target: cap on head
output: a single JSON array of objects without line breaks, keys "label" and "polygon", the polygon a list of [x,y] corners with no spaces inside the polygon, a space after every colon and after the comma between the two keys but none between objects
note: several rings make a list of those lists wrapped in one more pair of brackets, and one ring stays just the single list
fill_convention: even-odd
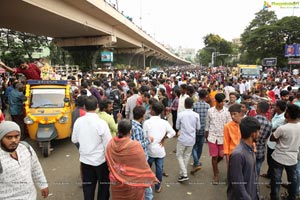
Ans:
[{"label": "cap on head", "polygon": [[21,132],[20,129],[19,125],[17,123],[10,121],[2,121],[4,122],[0,123],[0,139],[1,141],[3,137],[10,132],[16,131]]}]

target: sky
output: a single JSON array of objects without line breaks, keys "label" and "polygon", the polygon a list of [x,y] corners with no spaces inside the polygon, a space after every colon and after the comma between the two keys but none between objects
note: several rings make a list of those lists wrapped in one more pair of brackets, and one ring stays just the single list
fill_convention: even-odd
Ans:
[{"label": "sky", "polygon": [[[194,48],[197,50],[204,47],[203,41],[203,37],[210,33],[217,34],[228,41],[232,41],[233,38],[239,38],[247,26],[254,18],[256,13],[262,9],[264,4],[264,0],[177,0],[107,0],[107,1],[118,5],[119,12],[123,11],[124,15],[132,17],[134,23],[136,24],[148,33],[158,41],[166,45],[169,45],[175,48],[180,46],[184,48]],[[300,8],[282,8],[272,5],[269,9],[274,11],[279,19],[285,16],[300,16]],[[272,0],[272,2],[293,2],[286,0]],[[271,0],[268,3],[271,4]]]}]

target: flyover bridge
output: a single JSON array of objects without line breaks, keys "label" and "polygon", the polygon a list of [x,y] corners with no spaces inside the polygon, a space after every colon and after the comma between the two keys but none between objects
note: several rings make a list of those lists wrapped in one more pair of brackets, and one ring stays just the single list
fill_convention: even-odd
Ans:
[{"label": "flyover bridge", "polygon": [[186,65],[191,63],[175,55],[149,35],[142,30],[125,16],[109,4],[103,0],[1,0],[0,24],[1,27],[34,34],[46,36],[54,38],[57,45],[62,47],[85,46],[100,46],[103,50],[107,49],[111,50],[116,54],[128,54],[129,66],[134,58],[138,56],[143,57],[143,67],[148,62],[154,60],[166,61],[172,65]]}]

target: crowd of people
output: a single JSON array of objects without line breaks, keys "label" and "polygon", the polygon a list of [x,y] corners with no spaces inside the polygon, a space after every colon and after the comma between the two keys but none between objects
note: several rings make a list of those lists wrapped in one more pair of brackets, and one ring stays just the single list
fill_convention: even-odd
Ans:
[{"label": "crowd of people", "polygon": [[[175,151],[178,162],[178,182],[184,182],[189,180],[189,174],[194,175],[202,168],[201,158],[203,146],[207,141],[213,174],[212,181],[213,186],[219,184],[219,175],[218,164],[225,157],[228,169],[227,179],[228,185],[227,195],[228,199],[259,199],[259,177],[270,178],[270,199],[279,199],[283,168],[287,171],[288,187],[287,199],[294,199],[299,198],[300,164],[300,135],[296,132],[300,127],[300,90],[294,89],[296,85],[300,85],[300,80],[297,74],[293,75],[289,73],[278,70],[269,71],[265,76],[257,77],[242,77],[235,74],[229,69],[208,73],[197,68],[186,68],[177,70],[167,69],[162,72],[124,71],[115,71],[114,77],[95,78],[88,74],[79,77],[69,76],[72,93],[76,106],[72,116],[73,129],[72,142],[76,144],[80,155],[80,171],[82,179],[82,186],[85,199],[94,199],[96,186],[98,183],[98,199],[109,199],[111,194],[113,199],[153,199],[152,185],[156,193],[162,192],[163,175],[168,176],[164,168],[164,160],[167,155],[164,146],[165,139],[177,137],[177,143]],[[8,136],[11,140],[15,139],[14,148],[4,146],[1,138],[0,161],[12,151],[18,153],[19,136]],[[20,93],[9,93],[8,102],[17,95],[22,103],[22,87],[17,81],[12,88]],[[14,117],[14,112],[10,110],[13,119],[19,126],[12,131],[23,133],[19,117]],[[262,174],[260,169],[267,157],[268,171]],[[188,172],[189,161],[192,156],[193,162],[192,170]],[[29,64],[21,64],[25,71],[33,67]],[[0,173],[0,186],[5,183],[4,177]],[[10,68],[1,63],[5,68],[16,73],[21,72]],[[9,133],[6,129],[3,136]],[[151,169],[154,163],[155,169]],[[28,150],[23,146],[24,151]]]},{"label": "crowd of people", "polygon": [[[139,141],[144,151],[145,157],[150,167],[155,164],[154,172],[156,178],[144,185],[144,195],[146,199],[152,199],[151,184],[155,184],[154,191],[158,193],[162,191],[162,175],[168,175],[163,169],[166,153],[163,145],[166,138],[177,137],[176,156],[178,160],[179,170],[178,182],[183,182],[189,180],[189,174],[195,174],[201,169],[201,156],[204,143],[207,141],[211,159],[213,175],[211,184],[219,184],[219,178],[218,163],[225,157],[228,164],[228,199],[246,198],[255,199],[260,199],[258,180],[260,175],[270,179],[271,199],[280,199],[279,189],[281,184],[282,168],[288,169],[288,198],[293,199],[299,196],[299,175],[297,166],[300,138],[296,133],[299,115],[298,99],[300,95],[300,90],[294,90],[293,86],[298,84],[299,80],[298,75],[277,71],[270,71],[267,76],[255,77],[239,77],[229,71],[218,72],[210,74],[197,69],[191,69],[187,71],[177,71],[167,70],[163,73],[129,72],[116,71],[114,79],[108,78],[93,80],[88,76],[81,77],[81,89],[76,84],[75,77],[70,77],[73,81],[75,94],[84,95],[94,87],[100,93],[94,95],[98,102],[101,113],[105,112],[106,117],[100,116],[109,126],[111,134],[114,138],[111,143],[121,145],[113,147],[121,151],[125,149],[121,144],[125,136],[127,143],[129,138]],[[121,195],[120,191],[130,196],[130,187],[139,187],[134,184],[126,184],[125,177],[129,181],[134,177],[126,177],[126,166],[133,165],[138,168],[137,163],[119,158],[110,158],[116,155],[107,150],[106,155],[108,168],[110,172],[110,179],[117,183],[111,188],[113,197]],[[130,125],[125,119],[131,120],[131,136],[126,137],[126,133],[120,131],[117,126],[123,123]],[[266,154],[269,169],[267,174],[261,174],[260,170]],[[190,173],[187,171],[190,158],[193,157],[193,167]],[[125,155],[137,153],[127,150]],[[269,148],[269,144],[273,143],[273,149]]]}]

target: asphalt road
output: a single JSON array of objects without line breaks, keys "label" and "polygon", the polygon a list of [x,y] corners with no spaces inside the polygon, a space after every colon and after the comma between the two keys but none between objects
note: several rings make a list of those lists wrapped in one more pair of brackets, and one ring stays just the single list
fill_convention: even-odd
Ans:
[{"label": "asphalt road", "polygon": [[[194,176],[190,175],[190,179],[184,183],[178,183],[177,181],[179,170],[179,165],[175,154],[173,151],[176,145],[176,138],[173,138],[166,141],[165,145],[167,153],[164,164],[164,171],[168,173],[170,177],[163,177],[163,188],[161,193],[154,193],[154,199],[159,200],[180,200],[184,199],[191,200],[197,200],[201,199],[210,200],[222,200],[227,199],[226,194],[227,186],[225,182],[226,178],[226,161],[224,160],[219,163],[220,179],[220,185],[211,185],[212,177],[213,177],[210,159],[208,155],[208,148],[206,143],[204,147],[203,155],[201,159],[202,165],[203,165],[202,170],[198,171]],[[43,158],[40,150],[35,142],[29,140],[29,143],[33,146],[37,153],[49,183],[50,194],[48,199],[63,200],[79,200],[83,199],[83,195],[82,190],[79,186],[79,156],[76,147],[71,143],[70,139],[64,139],[66,140],[54,141],[53,144],[54,150],[48,158]],[[261,195],[269,196],[270,189],[269,189],[264,185],[268,183],[268,179],[260,178],[260,183]],[[262,172],[266,172],[266,162],[263,163]],[[192,166],[188,166],[190,171]],[[40,195],[38,199],[42,199]],[[190,164],[192,161],[191,157]]]}]

